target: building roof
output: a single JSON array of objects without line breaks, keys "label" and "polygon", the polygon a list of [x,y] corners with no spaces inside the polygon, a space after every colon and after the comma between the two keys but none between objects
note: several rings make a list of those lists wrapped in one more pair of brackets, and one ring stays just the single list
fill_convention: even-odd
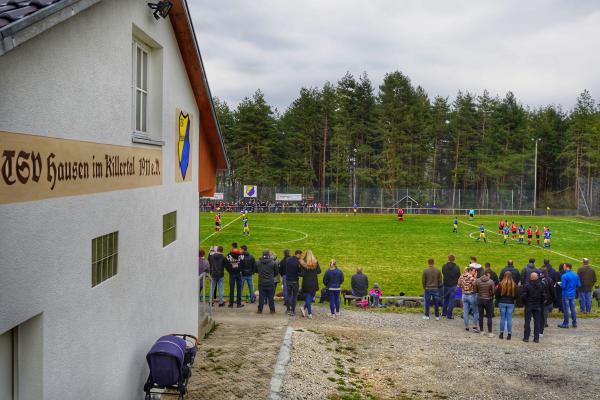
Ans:
[{"label": "building roof", "polygon": [[52,4],[60,2],[60,0],[36,0],[30,1],[8,0],[0,0],[0,28],[13,24],[31,15],[51,6]]},{"label": "building roof", "polygon": [[[228,169],[229,163],[225,149],[223,139],[215,111],[213,101],[186,0],[171,0],[173,5],[169,16],[194,94],[200,113],[200,121],[210,147],[216,169]],[[69,18],[88,8],[101,0],[33,0],[29,1],[15,0],[0,0],[0,56],[21,44]]]}]

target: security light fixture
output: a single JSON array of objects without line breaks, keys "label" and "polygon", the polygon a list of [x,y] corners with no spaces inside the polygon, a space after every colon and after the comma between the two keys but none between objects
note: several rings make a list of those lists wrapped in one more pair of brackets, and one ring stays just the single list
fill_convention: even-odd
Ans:
[{"label": "security light fixture", "polygon": [[173,5],[170,1],[166,0],[161,0],[155,3],[147,3],[148,7],[154,10],[155,10],[153,14],[154,18],[158,21],[160,17],[165,18],[167,17]]}]

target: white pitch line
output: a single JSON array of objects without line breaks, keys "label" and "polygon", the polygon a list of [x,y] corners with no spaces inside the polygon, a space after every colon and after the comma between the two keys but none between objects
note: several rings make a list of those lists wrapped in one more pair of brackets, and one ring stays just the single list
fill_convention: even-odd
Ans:
[{"label": "white pitch line", "polygon": [[259,228],[268,229],[273,229],[287,231],[299,233],[303,235],[305,235],[304,236],[298,239],[294,239],[289,241],[277,242],[271,242],[271,244],[281,244],[292,243],[304,240],[310,236],[307,233],[297,230],[287,228],[273,227],[256,225],[255,227]]},{"label": "white pitch line", "polygon": [[599,233],[589,232],[590,231],[576,230],[579,232],[585,233],[593,235],[600,236],[600,234]]},{"label": "white pitch line", "polygon": [[[532,247],[542,251],[547,251],[566,258],[576,261],[580,261],[583,259],[578,259],[558,252],[550,249],[536,246]],[[479,228],[478,226],[465,222],[461,222],[463,223],[470,226],[477,228]],[[489,230],[486,229],[487,232],[490,232],[496,235],[501,236],[501,235],[496,232]],[[590,264],[590,266],[595,267],[597,266],[595,266]]]},{"label": "white pitch line", "polygon": [[593,226],[597,228],[600,228],[600,224],[596,224],[585,222],[572,220],[561,218],[556,218],[555,216],[555,219],[567,222],[582,224]]},{"label": "white pitch line", "polygon": [[230,225],[242,217],[241,215],[236,218],[221,228],[221,230],[217,232],[217,231],[214,232],[201,241],[201,243],[203,243],[211,237],[217,233],[223,230]]}]

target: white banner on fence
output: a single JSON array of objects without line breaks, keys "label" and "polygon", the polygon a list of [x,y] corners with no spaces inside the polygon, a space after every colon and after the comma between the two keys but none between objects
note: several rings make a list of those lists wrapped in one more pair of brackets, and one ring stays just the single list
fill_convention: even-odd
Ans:
[{"label": "white banner on fence", "polygon": [[302,194],[292,194],[280,193],[276,193],[275,200],[278,201],[302,201]]},{"label": "white banner on fence", "polygon": [[257,186],[255,185],[244,185],[244,197],[249,198],[256,198],[257,196]]},{"label": "white banner on fence", "polygon": [[223,200],[224,198],[224,193],[218,193],[216,191],[212,197],[202,197],[202,199],[215,200]]}]

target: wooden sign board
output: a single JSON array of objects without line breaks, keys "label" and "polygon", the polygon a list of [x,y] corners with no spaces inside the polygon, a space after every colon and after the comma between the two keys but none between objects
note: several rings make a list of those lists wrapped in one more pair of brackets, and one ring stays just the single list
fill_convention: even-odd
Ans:
[{"label": "wooden sign board", "polygon": [[58,197],[79,195],[162,185],[162,151],[135,147],[120,146],[23,134],[8,133],[0,131],[0,204],[23,202]]}]

